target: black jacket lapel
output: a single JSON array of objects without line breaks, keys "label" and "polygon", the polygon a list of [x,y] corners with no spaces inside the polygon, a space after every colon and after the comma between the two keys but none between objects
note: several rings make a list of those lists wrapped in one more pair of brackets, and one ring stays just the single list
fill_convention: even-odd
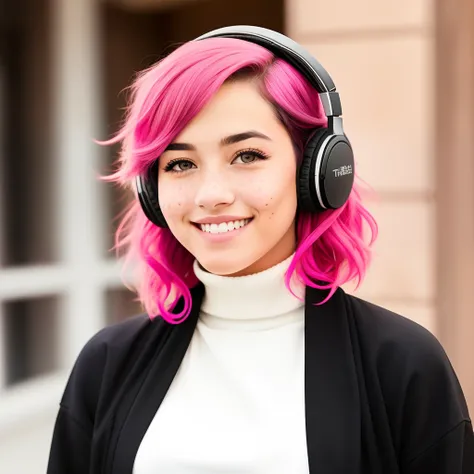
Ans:
[{"label": "black jacket lapel", "polygon": [[[151,422],[163,400],[176,374],[190,343],[196,326],[204,292],[203,286],[199,285],[191,291],[193,302],[191,313],[185,322],[170,328],[168,338],[163,347],[157,350],[154,359],[151,363],[151,367],[135,399],[126,413],[122,414],[124,421],[123,425],[115,427],[119,434],[116,446],[110,446],[112,462],[110,474],[128,474],[132,473],[136,455],[142,440]],[[179,311],[180,307],[175,309]]]},{"label": "black jacket lapel", "polygon": [[329,301],[319,306],[314,305],[324,299],[323,292],[307,287],[305,305],[305,378],[306,424],[309,465],[311,474],[358,474],[360,469],[361,423],[358,383],[343,291],[339,289]]}]

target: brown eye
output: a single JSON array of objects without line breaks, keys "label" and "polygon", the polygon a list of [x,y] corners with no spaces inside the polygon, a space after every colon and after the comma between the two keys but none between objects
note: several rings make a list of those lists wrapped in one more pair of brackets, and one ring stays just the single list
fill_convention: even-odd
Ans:
[{"label": "brown eye", "polygon": [[192,168],[192,163],[188,161],[183,161],[176,164],[175,164],[174,168],[176,168],[180,171],[186,171]]},{"label": "brown eye", "polygon": [[257,150],[245,150],[238,153],[233,162],[239,162],[243,164],[250,164],[255,162],[258,161],[264,160],[268,158],[268,156],[262,152]]},{"label": "brown eye", "polygon": [[249,163],[256,160],[257,158],[258,157],[254,154],[248,153],[244,153],[240,155],[240,158],[243,163]]},{"label": "brown eye", "polygon": [[195,167],[194,163],[188,160],[178,159],[170,161],[164,168],[164,171],[169,172],[175,172],[179,173],[184,172],[190,170]]}]

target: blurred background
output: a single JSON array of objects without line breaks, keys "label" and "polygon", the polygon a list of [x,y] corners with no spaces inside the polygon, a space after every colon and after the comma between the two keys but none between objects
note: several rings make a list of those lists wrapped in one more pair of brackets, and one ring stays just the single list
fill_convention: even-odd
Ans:
[{"label": "blurred background", "polygon": [[97,180],[97,174],[109,172],[118,149],[95,146],[92,139],[106,139],[120,124],[126,95],[123,91],[137,71],[151,65],[176,46],[211,29],[232,24],[254,24],[281,31],[307,47],[331,73],[342,96],[346,130],[354,146],[360,175],[378,194],[367,203],[381,225],[374,263],[357,295],[387,307],[424,325],[441,340],[457,371],[473,412],[474,408],[474,374],[472,370],[474,326],[472,299],[474,288],[474,3],[470,0],[341,0],[334,2],[316,0],[0,0],[0,473],[44,474],[58,402],[74,360],[86,340],[100,328],[141,311],[133,296],[121,283],[118,263],[111,249],[117,215],[130,197]]}]

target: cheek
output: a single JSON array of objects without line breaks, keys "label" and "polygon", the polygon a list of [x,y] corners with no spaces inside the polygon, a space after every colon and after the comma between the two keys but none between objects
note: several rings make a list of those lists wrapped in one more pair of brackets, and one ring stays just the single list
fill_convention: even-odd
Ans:
[{"label": "cheek", "polygon": [[246,193],[249,204],[251,203],[263,213],[267,213],[270,215],[278,213],[281,210],[291,210],[296,211],[296,188],[295,175],[290,171],[285,175],[274,176],[270,179],[261,179],[253,183],[248,183],[246,189]]},{"label": "cheek", "polygon": [[190,198],[189,193],[189,189],[178,183],[162,183],[159,188],[159,201],[160,207],[165,219],[169,220],[179,218],[186,210],[189,206]]}]

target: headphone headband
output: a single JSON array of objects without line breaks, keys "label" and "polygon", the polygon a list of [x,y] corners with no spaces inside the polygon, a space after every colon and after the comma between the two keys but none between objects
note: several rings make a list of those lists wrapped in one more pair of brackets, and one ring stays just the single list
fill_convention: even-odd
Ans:
[{"label": "headphone headband", "polygon": [[318,92],[327,117],[337,117],[342,115],[342,107],[340,98],[335,85],[329,74],[319,62],[306,50],[300,45],[291,39],[277,32],[265,28],[245,25],[239,25],[220,28],[204,34],[195,39],[194,41],[217,37],[224,37],[240,39],[257,44],[269,50],[277,56],[296,67],[306,78]]},{"label": "headphone headband", "polygon": [[[297,175],[297,188],[299,208],[308,212],[318,212],[330,209],[338,209],[346,203],[352,189],[354,178],[354,159],[351,146],[343,130],[341,101],[334,83],[329,74],[311,54],[296,42],[280,33],[260,27],[242,25],[219,28],[198,37],[193,41],[198,41],[210,38],[223,37],[239,39],[262,46],[297,69],[318,93],[328,121],[327,127],[317,128],[306,144],[301,163]],[[144,175],[136,176],[136,187],[139,200],[144,213],[152,223],[159,227],[168,227],[160,206],[158,196],[158,171],[156,163]]]}]

